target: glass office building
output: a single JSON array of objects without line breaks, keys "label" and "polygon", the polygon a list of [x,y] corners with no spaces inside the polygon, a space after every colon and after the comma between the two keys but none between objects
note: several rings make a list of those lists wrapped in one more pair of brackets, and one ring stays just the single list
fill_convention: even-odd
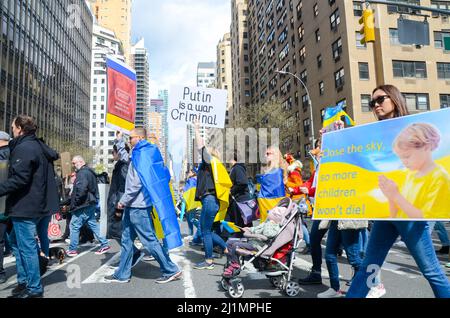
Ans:
[{"label": "glass office building", "polygon": [[20,113],[36,117],[39,128],[38,135],[44,138],[51,146],[61,150],[76,145],[80,148],[88,147],[89,131],[90,79],[93,16],[84,0],[2,0],[0,6],[0,130],[10,131],[11,120]]}]

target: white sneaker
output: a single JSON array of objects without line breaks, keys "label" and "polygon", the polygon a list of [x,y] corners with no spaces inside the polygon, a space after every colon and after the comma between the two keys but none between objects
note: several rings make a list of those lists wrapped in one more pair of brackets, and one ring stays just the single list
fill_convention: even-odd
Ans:
[{"label": "white sneaker", "polygon": [[320,293],[317,295],[317,298],[343,298],[344,296],[343,292],[341,291],[335,291],[334,289],[330,288],[327,291]]},{"label": "white sneaker", "polygon": [[380,298],[386,294],[386,290],[383,284],[380,284],[376,286],[371,288],[366,298]]},{"label": "white sneaker", "polygon": [[70,239],[65,239],[65,242],[68,244],[70,244]]},{"label": "white sneaker", "polygon": [[146,262],[150,262],[155,260],[155,259],[154,257],[149,255],[145,255],[142,259],[142,261]]}]

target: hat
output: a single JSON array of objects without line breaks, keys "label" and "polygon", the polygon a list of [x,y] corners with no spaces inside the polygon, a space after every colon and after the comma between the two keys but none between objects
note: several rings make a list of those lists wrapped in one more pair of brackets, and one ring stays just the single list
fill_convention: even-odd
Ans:
[{"label": "hat", "polygon": [[0,131],[0,140],[9,141],[11,140],[9,139],[11,139],[9,134],[3,131]]}]

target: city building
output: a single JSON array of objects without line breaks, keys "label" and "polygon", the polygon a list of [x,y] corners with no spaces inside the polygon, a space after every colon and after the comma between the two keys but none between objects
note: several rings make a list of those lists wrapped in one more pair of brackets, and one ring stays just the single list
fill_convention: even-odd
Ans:
[{"label": "city building", "polygon": [[122,43],[127,64],[130,60],[131,48],[131,39],[132,17],[132,0],[90,0],[92,11],[99,25],[114,31],[117,37]]},{"label": "city building", "polygon": [[[400,45],[398,38],[397,20],[401,11],[407,19],[423,21],[424,17],[405,15],[412,11],[396,5],[372,5],[376,13],[376,42],[362,46],[359,20],[362,13],[362,5],[360,1],[335,0],[331,1],[270,0],[248,0],[248,28],[249,48],[248,57],[250,65],[251,89],[244,92],[233,81],[234,113],[248,94],[250,104],[261,105],[271,100],[280,104],[283,116],[279,124],[280,132],[280,145],[282,152],[290,151],[303,160],[307,158],[309,149],[313,148],[312,131],[312,122],[316,140],[322,127],[322,118],[326,107],[345,101],[347,111],[359,125],[373,121],[374,117],[368,106],[372,91],[377,85],[387,83],[398,86],[405,96],[411,113],[447,107],[450,99],[450,55],[444,53],[442,37],[450,27],[449,18],[441,17],[429,18],[431,46]],[[233,70],[234,81],[245,74],[246,58],[237,57],[235,53],[243,47],[237,41],[246,38],[232,28]],[[448,1],[426,1],[408,1],[428,7],[448,5]],[[279,74],[277,70],[294,73],[304,82],[309,92],[309,96],[301,83],[292,76]],[[232,9],[233,23],[244,9],[237,10],[239,1],[235,1]],[[313,113],[310,112],[309,99],[312,103]]]},{"label": "city building", "polygon": [[[10,126],[14,117],[20,114],[25,114],[35,117],[39,128],[38,135],[44,138],[47,143],[59,151],[83,152],[89,148],[89,111],[90,91],[92,34],[93,16],[84,0],[58,1],[37,0],[33,1],[10,0],[1,2],[0,9],[0,130],[10,131]],[[67,11],[78,13],[72,19],[68,19]]]},{"label": "city building", "polygon": [[124,62],[124,56],[122,55],[121,42],[115,35],[114,31],[105,28],[98,25],[94,25],[93,33],[91,81],[91,94],[89,144],[95,151],[94,160],[93,164],[98,167],[102,166],[112,173],[114,165],[112,154],[112,149],[115,137],[115,131],[108,128],[105,125],[107,105],[107,85],[106,62],[106,57],[112,57],[119,61]]},{"label": "city building", "polygon": [[168,153],[169,137],[168,115],[169,103],[169,94],[168,90],[159,90],[158,95],[158,99],[162,100],[163,102],[163,107],[160,108],[159,112],[162,113],[163,117],[163,135],[165,147],[165,152]]},{"label": "city building", "polygon": [[145,43],[144,39],[140,39],[136,44],[132,46],[131,51],[130,62],[131,66],[135,69],[137,78],[137,93],[136,106],[135,127],[149,127],[147,122],[150,104],[149,89],[149,63],[148,52],[145,47]]},{"label": "city building", "polygon": [[164,100],[160,99],[152,99],[150,102],[150,109],[149,118],[150,120],[148,124],[150,134],[154,134],[158,141],[157,144],[163,156],[165,164],[167,162],[167,156],[168,152],[167,149],[168,145],[168,141],[166,133],[167,123],[167,105]]}]

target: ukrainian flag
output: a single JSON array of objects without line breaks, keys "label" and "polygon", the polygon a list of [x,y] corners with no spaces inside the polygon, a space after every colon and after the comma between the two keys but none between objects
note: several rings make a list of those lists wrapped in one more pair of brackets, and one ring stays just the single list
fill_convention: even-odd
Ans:
[{"label": "ukrainian flag", "polygon": [[235,225],[236,224],[232,222],[222,221],[221,223],[224,229],[231,234],[241,232],[240,228]]},{"label": "ukrainian flag", "polygon": [[213,178],[215,186],[216,194],[220,205],[219,210],[215,219],[215,222],[223,221],[225,219],[226,213],[228,209],[230,192],[232,185],[232,183],[228,173],[224,165],[215,157],[211,156],[211,163]]},{"label": "ukrainian flag", "polygon": [[279,202],[281,200],[286,197],[283,174],[283,171],[280,167],[273,172],[261,175],[257,175],[257,183],[260,184],[261,188],[258,194],[258,199],[257,197],[261,218],[261,222],[265,221],[267,217],[268,211],[274,208]]},{"label": "ukrainian flag", "polygon": [[326,108],[323,121],[323,127],[327,127],[337,121],[341,120],[343,116],[345,121],[348,126],[355,126],[355,123],[349,115],[343,110],[344,104],[344,102],[340,102],[339,104],[333,107],[330,107]]},{"label": "ukrainian flag", "polygon": [[192,177],[187,180],[185,185],[183,189],[183,198],[186,204],[186,211],[188,212],[202,207],[201,202],[199,201],[195,201],[196,188],[197,184],[197,179],[196,177]]},{"label": "ukrainian flag", "polygon": [[150,198],[152,206],[154,207],[153,213],[155,230],[157,233],[163,231],[165,243],[169,250],[182,246],[182,239],[174,202],[173,192],[170,181],[171,177],[169,171],[165,165],[158,147],[144,140],[137,144],[133,150],[131,159],[134,167],[139,175],[143,188]]}]

